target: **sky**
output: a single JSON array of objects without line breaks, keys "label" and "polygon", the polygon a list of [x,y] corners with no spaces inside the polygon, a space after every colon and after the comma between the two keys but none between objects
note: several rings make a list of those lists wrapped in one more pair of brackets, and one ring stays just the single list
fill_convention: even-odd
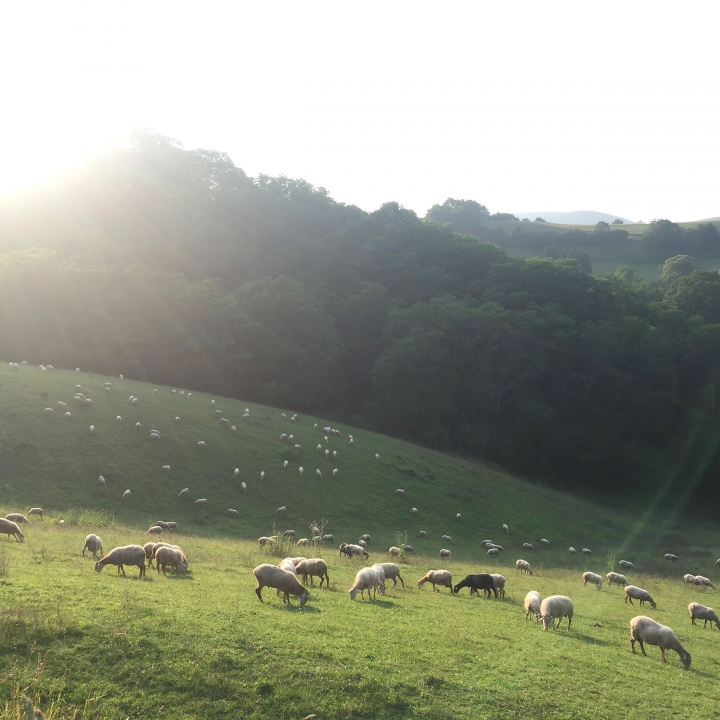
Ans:
[{"label": "sky", "polygon": [[720,21],[719,2],[516,2],[277,2],[68,2],[14,2],[0,5],[0,192],[7,193],[50,177],[123,138],[132,127],[146,128],[180,140],[186,148],[200,147],[225,152],[248,174],[283,174],[327,188],[333,198],[371,210],[392,199],[423,216],[429,207],[450,197],[475,199],[494,212],[597,210],[633,219],[669,218],[678,222],[720,215],[717,170],[720,163],[716,98],[720,72],[716,34]]}]

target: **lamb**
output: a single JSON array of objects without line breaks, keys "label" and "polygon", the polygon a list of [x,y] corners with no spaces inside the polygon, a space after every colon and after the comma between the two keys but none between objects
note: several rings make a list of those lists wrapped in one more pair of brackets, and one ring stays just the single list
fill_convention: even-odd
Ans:
[{"label": "lamb", "polygon": [[161,534],[163,529],[159,526],[156,525],[151,527],[146,532],[145,534]]},{"label": "lamb", "polygon": [[139,577],[145,576],[145,550],[142,546],[136,545],[130,545],[115,548],[95,564],[95,570],[100,573],[104,566],[109,564],[118,566],[123,575],[125,576],[124,565],[134,565],[140,568]]},{"label": "lamb", "polygon": [[258,540],[260,547],[264,547],[267,544],[274,544],[276,540],[277,539],[273,536],[265,537],[267,536],[261,536]]},{"label": "lamb", "polygon": [[388,551],[390,556],[392,557],[396,557],[400,556],[401,552],[400,548],[396,547],[397,546],[391,546]]},{"label": "lamb", "polygon": [[528,591],[524,601],[524,606],[526,610],[526,622],[532,612],[536,617],[536,621],[540,621],[541,611],[541,605],[542,599],[539,591]]},{"label": "lamb", "polygon": [[19,513],[11,513],[7,515],[6,514],[5,519],[20,524],[25,523],[29,523],[28,518],[23,515]]},{"label": "lamb", "polygon": [[184,554],[179,548],[167,546],[163,546],[159,548],[154,548],[154,557],[158,573],[162,569],[163,574],[166,575],[166,567],[170,566],[177,572],[185,569],[187,565]]},{"label": "lamb", "polygon": [[610,586],[614,583],[624,586],[628,585],[628,580],[624,575],[613,572],[607,573],[608,585]]},{"label": "lamb", "polygon": [[43,509],[38,507],[33,507],[35,508],[31,508],[28,512],[28,515],[39,515],[43,520],[43,513],[44,513]]},{"label": "lamb", "polygon": [[15,535],[16,541],[20,542],[24,541],[24,534],[20,530],[17,524],[10,520],[4,518],[0,518],[0,534],[8,534],[8,540],[10,539],[10,535]]},{"label": "lamb", "polygon": [[307,538],[301,538],[296,544],[296,546],[303,547],[307,546],[310,544],[310,540]]},{"label": "lamb", "polygon": [[468,575],[460,582],[455,585],[453,589],[453,594],[458,594],[460,590],[465,587],[469,587],[471,596],[474,593],[479,594],[477,590],[484,590],[489,598],[489,591],[493,589],[496,599],[498,595],[497,590],[494,586],[494,581],[491,575],[483,573],[479,574],[473,575]]},{"label": "lamb", "polygon": [[523,543],[523,549],[534,552],[536,550],[535,549],[533,545],[529,543]]},{"label": "lamb", "polygon": [[696,625],[695,619],[700,619],[704,620],[704,627],[707,627],[708,620],[710,623],[711,630],[714,621],[716,626],[720,630],[720,620],[713,608],[704,606],[696,602],[693,602],[688,605],[688,609],[691,617],[691,624]]},{"label": "lamb", "polygon": [[103,546],[100,537],[94,534],[90,534],[86,537],[84,546],[82,552],[84,557],[86,549],[92,552],[94,558],[97,552],[103,553]]},{"label": "lamb", "polygon": [[668,553],[664,555],[664,558],[669,561],[675,562],[679,560],[679,557],[673,554],[669,553]]},{"label": "lamb", "polygon": [[400,574],[400,570],[399,566],[393,563],[385,562],[387,563],[377,563],[373,566],[378,566],[383,568],[386,581],[392,579],[394,588],[397,584],[397,580],[399,579],[404,590],[404,581]]},{"label": "lamb", "polygon": [[261,564],[254,569],[253,573],[258,582],[258,586],[255,591],[260,601],[263,602],[261,592],[264,587],[270,587],[279,590],[283,593],[283,603],[290,603],[289,596],[294,594],[299,600],[299,605],[302,607],[307,601],[309,597],[309,592],[299,581],[294,573],[269,564]]},{"label": "lamb", "polygon": [[558,620],[557,625],[552,629],[556,630],[560,625],[563,618],[568,616],[568,631],[570,628],[573,615],[573,603],[569,597],[560,595],[555,595],[547,598],[542,601],[540,611],[540,615],[545,632],[557,617]]},{"label": "lamb", "polygon": [[620,568],[625,569],[634,569],[634,566],[632,562],[624,560],[620,560],[618,564]]},{"label": "lamb", "polygon": [[331,534],[327,534],[322,536],[322,542],[325,542],[334,543],[334,535]]},{"label": "lamb", "polygon": [[633,585],[627,585],[625,588],[625,603],[629,601],[631,605],[633,604],[632,599],[638,600],[641,607],[645,602],[649,602],[653,609],[656,609],[656,604],[648,592],[643,589]]},{"label": "lamb", "polygon": [[181,497],[189,495],[190,490],[189,488],[185,488],[181,490],[179,494],[179,497]]},{"label": "lamb", "polygon": [[202,498],[195,501],[194,506],[206,506],[208,502],[206,498]]},{"label": "lamb", "polygon": [[365,590],[368,590],[368,599],[370,599],[370,592],[373,591],[373,598],[376,598],[378,590],[381,595],[385,595],[386,588],[384,582],[385,579],[383,567],[379,566],[361,568],[356,575],[354,583],[349,591],[350,599],[354,601],[359,590],[363,599]]},{"label": "lamb", "polygon": [[444,542],[451,543],[452,541],[452,540],[451,536],[446,535],[442,535],[441,540]]},{"label": "lamb", "polygon": [[448,587],[453,595],[452,579],[452,575],[450,571],[444,570],[430,570],[417,583],[418,588],[421,588],[427,582],[431,583],[435,592],[438,592],[436,585]]},{"label": "lamb", "polygon": [[516,562],[516,569],[521,572],[525,571],[526,572],[531,575],[534,575],[530,565],[526,560],[522,559],[518,559]]},{"label": "lamb", "polygon": [[689,669],[691,662],[691,656],[684,648],[671,628],[665,626],[646,616],[636,616],[630,622],[632,652],[635,654],[635,641],[639,642],[643,656],[647,654],[644,648],[644,643],[657,646],[661,649],[661,657],[663,662],[667,662],[666,650],[673,650],[678,653],[685,669]]},{"label": "lamb", "polygon": [[451,551],[447,549],[441,549],[439,554],[441,559],[450,559],[452,555]]},{"label": "lamb", "polygon": [[505,588],[506,578],[500,574],[492,573],[491,576],[493,579],[494,584],[494,588],[498,591],[500,597],[505,597]]},{"label": "lamb", "polygon": [[296,573],[303,576],[303,584],[307,584],[307,578],[310,577],[311,585],[314,584],[313,579],[314,575],[320,577],[320,589],[325,581],[327,589],[329,587],[328,565],[323,559],[319,558],[301,560],[296,566]]},{"label": "lamb", "polygon": [[585,572],[583,575],[584,587],[586,587],[588,582],[595,584],[598,591],[602,589],[603,580],[601,576],[591,572]]}]

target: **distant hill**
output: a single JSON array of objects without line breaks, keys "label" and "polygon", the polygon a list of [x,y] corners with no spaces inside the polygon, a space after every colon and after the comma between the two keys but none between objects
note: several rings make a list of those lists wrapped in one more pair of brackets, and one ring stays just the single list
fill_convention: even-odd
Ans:
[{"label": "distant hill", "polygon": [[579,225],[593,225],[601,221],[612,223],[613,220],[618,219],[622,220],[627,224],[635,224],[642,221],[634,221],[615,215],[594,211],[553,212],[537,211],[539,212],[515,213],[521,219],[527,218],[534,221],[536,217],[540,217],[548,222],[560,224]]}]

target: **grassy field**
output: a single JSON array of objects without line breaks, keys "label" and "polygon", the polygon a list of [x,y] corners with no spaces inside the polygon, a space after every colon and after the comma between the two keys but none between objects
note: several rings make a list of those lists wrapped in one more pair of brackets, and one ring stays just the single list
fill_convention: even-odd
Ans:
[{"label": "grassy field", "polygon": [[[17,718],[17,697],[25,692],[54,718],[302,718],[314,713],[319,718],[584,718],[630,712],[634,718],[654,717],[659,707],[677,717],[717,717],[718,631],[691,626],[686,607],[691,600],[713,604],[714,591],[702,592],[681,582],[685,571],[720,578],[713,563],[720,554],[718,526],[652,514],[651,507],[625,510],[549,490],[494,469],[321,419],[302,417],[294,424],[272,408],[250,406],[250,419],[241,419],[247,404],[194,393],[191,398],[135,381],[114,379],[110,395],[101,390],[106,378],[71,372],[42,373],[34,366],[13,372],[0,366],[0,513],[22,511],[38,504],[46,510],[45,520],[25,525],[25,543],[0,538],[0,693],[0,718]],[[323,521],[337,541],[317,552],[330,563],[330,591],[314,589],[305,608],[287,607],[267,588],[263,605],[255,597],[252,568],[261,562],[278,563],[252,540],[260,535],[292,527],[302,537],[313,520]],[[80,555],[86,533],[98,532],[106,547],[146,541],[145,530],[158,519],[178,521],[174,538],[188,555],[189,572],[177,576],[117,574],[111,566],[95,574],[92,558]],[[363,532],[372,534],[370,561],[387,560],[387,548],[406,536],[417,552],[401,565],[406,583],[374,602],[350,601],[347,592],[360,563],[337,557],[340,541],[356,541]],[[630,654],[628,620],[643,612],[674,628],[694,660],[685,672],[674,652],[664,666],[655,647],[647,658]],[[458,581],[468,572],[501,571],[508,579],[506,598],[488,600],[415,586],[425,571],[445,565]],[[524,618],[523,597],[529,589],[570,595],[576,604],[573,628],[550,633]],[[587,569],[604,575],[621,556],[637,564],[630,581],[648,589],[659,604],[656,611],[625,605],[620,588],[583,589],[581,573]],[[339,453],[336,462],[316,453],[324,425],[339,427],[341,437],[330,437],[327,447]],[[479,542],[488,537],[506,547],[499,561],[489,560]],[[442,533],[452,535],[453,560],[439,561]],[[69,403],[72,418],[42,414],[59,400]],[[91,408],[71,403],[76,383],[94,400]],[[529,559],[537,573],[519,576],[513,565],[518,557]],[[550,539],[550,549],[526,554],[522,542],[538,544],[541,536]],[[570,545],[594,549],[591,559],[567,553]],[[294,434],[300,450],[279,441],[282,431]],[[238,431],[233,433],[213,415],[216,406]],[[661,559],[670,550],[682,557],[674,566]],[[204,496],[209,504],[198,511],[191,503]],[[240,511],[240,521],[226,517],[228,507]],[[191,487],[190,499],[177,497],[182,487]],[[392,495],[399,486],[408,492],[405,500]],[[162,433],[156,442],[148,437],[151,427]],[[127,403],[130,393],[140,398],[136,407]],[[286,504],[284,519],[273,511]]]}]

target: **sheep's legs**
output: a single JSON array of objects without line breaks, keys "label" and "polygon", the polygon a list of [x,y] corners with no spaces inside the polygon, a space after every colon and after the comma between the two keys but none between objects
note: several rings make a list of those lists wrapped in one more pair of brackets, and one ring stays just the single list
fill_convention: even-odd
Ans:
[{"label": "sheep's legs", "polygon": [[662,662],[667,663],[666,653],[666,649],[665,648],[661,648],[661,656]]},{"label": "sheep's legs", "polygon": [[255,591],[257,595],[260,602],[263,602],[261,594],[261,591],[263,586],[261,584]]}]

